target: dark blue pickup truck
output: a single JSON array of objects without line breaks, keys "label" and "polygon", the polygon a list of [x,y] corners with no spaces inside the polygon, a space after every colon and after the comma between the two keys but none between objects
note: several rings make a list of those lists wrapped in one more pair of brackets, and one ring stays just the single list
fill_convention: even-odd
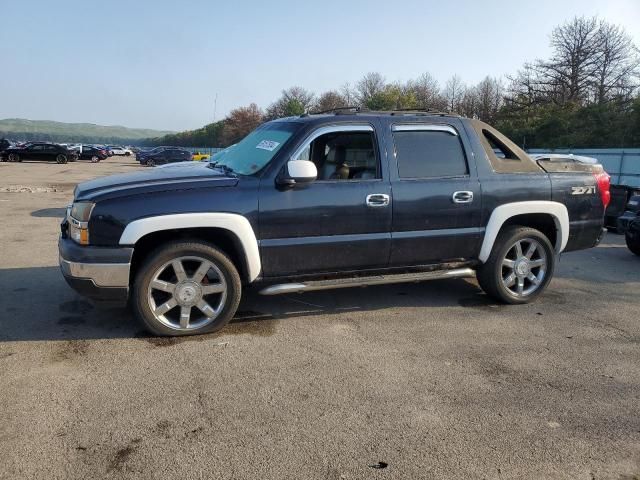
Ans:
[{"label": "dark blue pickup truck", "polygon": [[534,160],[498,131],[480,121],[429,112],[367,112],[347,110],[288,118],[266,123],[209,163],[185,163],[128,174],[105,177],[79,184],[63,223],[59,247],[61,269],[69,284],[83,295],[98,300],[129,302],[138,317],[153,334],[182,335],[219,330],[232,318],[238,306],[242,289],[251,286],[266,295],[346,287],[476,276],[483,291],[501,301],[514,304],[530,302],[543,292],[551,279],[557,257],[561,252],[594,247],[602,237],[604,212],[609,199],[609,177],[600,166],[555,158]]}]

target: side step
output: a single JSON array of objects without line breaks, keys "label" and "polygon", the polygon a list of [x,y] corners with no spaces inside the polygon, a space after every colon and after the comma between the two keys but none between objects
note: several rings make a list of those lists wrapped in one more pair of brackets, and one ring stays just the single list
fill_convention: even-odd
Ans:
[{"label": "side step", "polygon": [[452,278],[463,278],[475,276],[474,270],[469,268],[461,268],[459,269],[445,270],[389,275],[366,276],[328,280],[310,281],[302,283],[288,283],[272,285],[263,289],[259,292],[262,295],[274,295],[290,293],[297,293],[318,290],[345,288],[399,283],[418,282],[429,280]]}]

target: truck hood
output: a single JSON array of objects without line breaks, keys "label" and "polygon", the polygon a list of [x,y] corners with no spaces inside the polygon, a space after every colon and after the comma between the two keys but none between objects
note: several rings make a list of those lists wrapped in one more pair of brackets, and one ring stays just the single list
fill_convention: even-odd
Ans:
[{"label": "truck hood", "polygon": [[208,187],[232,187],[238,184],[238,178],[231,174],[225,173],[222,169],[210,168],[208,163],[196,162],[184,162],[184,163],[172,165],[168,168],[145,168],[144,171],[106,176],[78,184],[74,192],[74,201],[93,200],[118,197],[135,194],[142,194],[162,191],[190,189]]}]

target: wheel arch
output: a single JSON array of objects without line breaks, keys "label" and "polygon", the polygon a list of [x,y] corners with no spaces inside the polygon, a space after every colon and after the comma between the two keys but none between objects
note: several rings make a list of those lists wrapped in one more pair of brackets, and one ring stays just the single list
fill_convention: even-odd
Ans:
[{"label": "wheel arch", "polygon": [[189,214],[178,214],[149,217],[131,222],[125,229],[119,241],[120,245],[134,246],[134,251],[131,269],[132,276],[136,268],[149,252],[162,243],[178,239],[198,239],[213,244],[225,252],[237,266],[243,280],[250,283],[259,277],[261,269],[261,264],[257,240],[250,224],[244,216],[238,214],[222,213],[191,213]]},{"label": "wheel arch", "polygon": [[557,254],[561,253],[566,246],[569,236],[569,218],[566,206],[558,202],[548,201],[524,201],[504,204],[496,207],[492,213],[487,225],[479,256],[479,260],[484,263],[489,257],[496,239],[502,228],[507,225],[519,225],[532,227],[542,231],[554,245],[554,249]]}]

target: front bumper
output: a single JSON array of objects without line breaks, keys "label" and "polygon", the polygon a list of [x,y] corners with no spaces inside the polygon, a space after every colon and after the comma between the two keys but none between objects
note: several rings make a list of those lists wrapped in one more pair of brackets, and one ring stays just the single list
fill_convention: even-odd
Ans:
[{"label": "front bumper", "polygon": [[624,214],[617,218],[617,228],[620,233],[625,233],[629,231],[630,227],[630,223],[638,218],[638,215],[634,212],[629,211],[625,211]]},{"label": "front bumper", "polygon": [[120,248],[81,246],[70,239],[60,237],[59,242],[59,261],[62,274],[69,285],[80,294],[94,301],[121,305],[127,302],[129,291],[129,281],[131,261],[133,253],[133,248]]}]

